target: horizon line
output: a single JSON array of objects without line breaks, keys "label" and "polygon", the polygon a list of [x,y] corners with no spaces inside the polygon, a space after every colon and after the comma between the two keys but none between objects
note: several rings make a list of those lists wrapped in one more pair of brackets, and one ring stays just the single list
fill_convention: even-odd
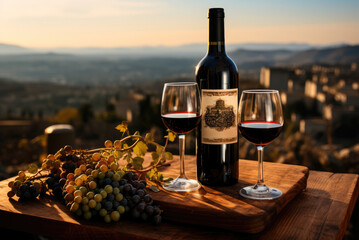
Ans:
[{"label": "horizon line", "polygon": [[[192,45],[207,45],[207,42],[197,42],[181,44],[171,45],[157,44],[159,45],[147,45],[125,46],[92,46],[94,45],[88,46],[66,46],[44,47],[46,46],[40,47],[33,47],[19,44],[15,43],[10,43],[0,42],[0,44],[19,47],[27,49],[59,49],[66,48],[70,49],[97,48],[102,49],[125,48],[157,48],[161,47],[166,48],[176,47],[180,47]],[[285,45],[301,45],[316,46],[320,46],[343,45],[347,45],[351,46],[355,45],[359,45],[359,42],[357,43],[340,42],[324,43],[297,42],[255,42],[257,41],[250,42],[246,41],[248,42],[229,42],[225,44],[228,45],[234,45],[257,44],[262,44]]]}]

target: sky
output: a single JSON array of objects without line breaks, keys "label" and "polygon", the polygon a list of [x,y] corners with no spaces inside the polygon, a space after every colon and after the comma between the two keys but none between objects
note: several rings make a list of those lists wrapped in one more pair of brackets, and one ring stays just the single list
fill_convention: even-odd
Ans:
[{"label": "sky", "polygon": [[223,7],[226,14],[225,24],[226,38],[226,43],[260,43],[264,42],[279,43],[306,43],[320,45],[340,43],[359,44],[359,0],[353,0],[246,0],[117,0],[0,0],[0,43],[14,44],[26,47],[44,48],[55,47],[123,47],[146,46],[172,46],[206,42],[208,38],[208,25],[207,12],[210,7]]}]

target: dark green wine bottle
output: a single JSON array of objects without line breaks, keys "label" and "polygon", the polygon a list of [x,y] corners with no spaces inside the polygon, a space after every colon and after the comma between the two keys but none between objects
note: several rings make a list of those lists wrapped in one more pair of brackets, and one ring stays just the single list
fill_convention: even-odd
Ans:
[{"label": "dark green wine bottle", "polygon": [[206,55],[198,64],[196,68],[196,81],[200,89],[202,104],[202,119],[201,123],[197,129],[197,176],[199,181],[204,185],[232,185],[238,181],[238,126],[237,126],[239,83],[237,66],[227,55],[225,50],[224,25],[224,10],[221,8],[211,8],[208,13],[209,23],[209,34],[208,51]]}]

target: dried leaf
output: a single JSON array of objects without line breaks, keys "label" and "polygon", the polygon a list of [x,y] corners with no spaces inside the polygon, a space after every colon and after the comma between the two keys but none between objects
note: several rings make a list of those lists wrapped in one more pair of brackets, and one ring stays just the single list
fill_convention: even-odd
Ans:
[{"label": "dried leaf", "polygon": [[164,147],[160,145],[157,145],[156,148],[156,152],[158,155],[159,156],[163,153]]},{"label": "dried leaf", "polygon": [[132,159],[132,163],[133,167],[137,170],[139,170],[143,169],[143,166],[142,165],[144,161],[144,159],[140,157],[136,157]]},{"label": "dried leaf", "polygon": [[152,160],[150,164],[152,166],[156,164],[158,162],[159,156],[157,153],[158,152],[153,152],[151,153],[152,159]]},{"label": "dried leaf", "polygon": [[157,173],[157,168],[153,167],[155,168],[153,168],[149,171],[146,173],[146,178],[149,178],[147,179],[152,180],[153,176]]},{"label": "dried leaf", "polygon": [[175,134],[171,131],[169,131],[168,134],[168,139],[170,142],[174,142],[176,138],[176,134]]},{"label": "dried leaf", "polygon": [[153,141],[154,141],[154,139],[151,133],[147,133],[145,136],[145,140],[146,142]]},{"label": "dried leaf", "polygon": [[147,145],[144,142],[140,141],[134,146],[133,151],[138,157],[141,157],[145,155],[148,149]]},{"label": "dried leaf", "polygon": [[166,152],[165,155],[167,160],[172,160],[173,158],[173,154],[170,152]]},{"label": "dried leaf", "polygon": [[153,161],[157,161],[159,157],[159,154],[156,152],[152,152],[151,154]]},{"label": "dried leaf", "polygon": [[131,153],[128,153],[123,156],[123,160],[126,160],[129,165],[130,163],[131,165],[132,161]]},{"label": "dried leaf", "polygon": [[125,132],[128,130],[128,123],[125,121],[122,122],[122,123],[116,126],[116,129],[119,130],[119,131],[124,133]]}]

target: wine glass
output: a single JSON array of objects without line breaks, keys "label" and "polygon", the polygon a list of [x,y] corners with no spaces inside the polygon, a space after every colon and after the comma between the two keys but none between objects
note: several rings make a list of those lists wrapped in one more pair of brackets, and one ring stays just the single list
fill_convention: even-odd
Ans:
[{"label": "wine glass", "polygon": [[193,191],[199,189],[201,186],[199,182],[195,180],[187,178],[185,174],[184,160],[185,154],[185,135],[194,129],[200,123],[201,117],[201,105],[198,85],[194,82],[176,82],[174,83],[165,83],[162,96],[161,105],[161,117],[163,122],[166,127],[177,134],[179,139],[180,169],[180,173],[178,177],[170,182],[163,185],[163,188],[170,191],[183,192]]},{"label": "wine glass", "polygon": [[282,192],[277,189],[268,187],[264,184],[263,173],[263,154],[264,146],[273,141],[280,133],[284,123],[282,108],[278,90],[256,89],[254,90],[244,90],[241,95],[239,106],[239,129],[243,137],[255,145],[256,145],[258,153],[258,178],[257,183],[253,186],[249,186],[242,188],[239,192],[242,197],[258,200],[268,200],[277,198],[281,196]]}]

